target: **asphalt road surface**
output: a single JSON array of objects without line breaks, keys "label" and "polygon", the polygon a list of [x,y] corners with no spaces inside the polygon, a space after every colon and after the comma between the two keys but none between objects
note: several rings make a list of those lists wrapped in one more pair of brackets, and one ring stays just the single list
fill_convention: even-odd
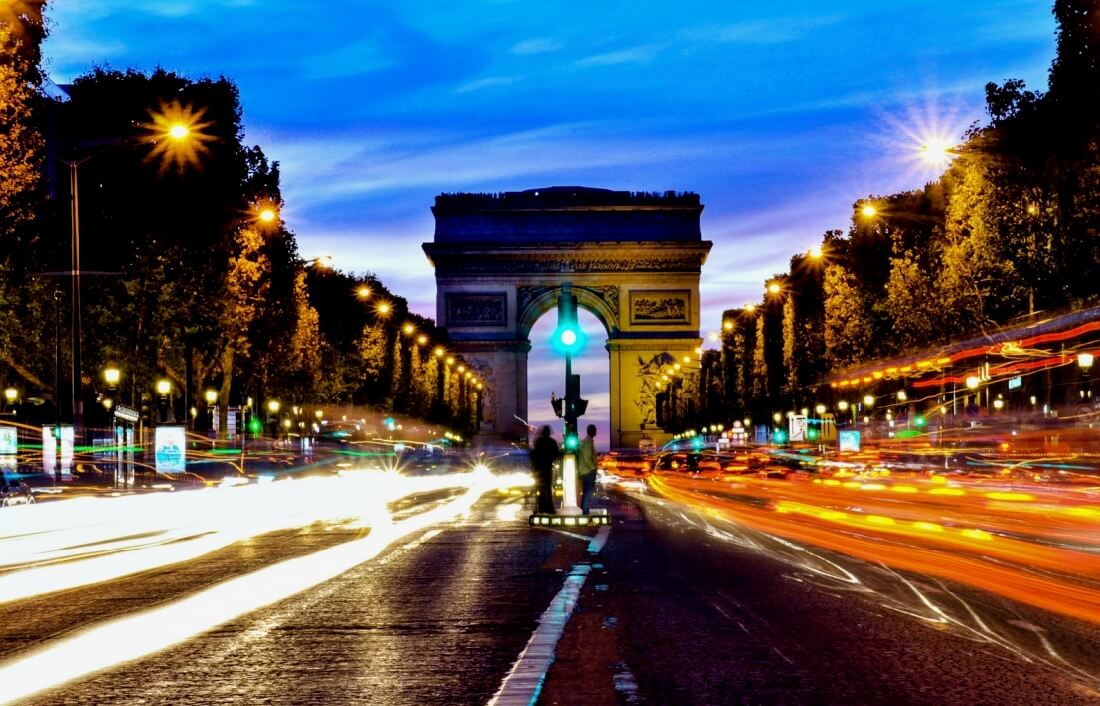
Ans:
[{"label": "asphalt road surface", "polygon": [[1100,704],[1100,633],[1094,625],[1034,609],[994,595],[918,575],[906,575],[878,565],[759,534],[651,496],[636,495],[614,508],[618,521],[562,638],[540,704]]},{"label": "asphalt road surface", "polygon": [[[328,575],[320,563],[295,564],[368,543],[375,529],[336,522],[320,522],[262,533],[192,559],[132,575],[0,604],[0,684],[60,675],[85,658],[103,666],[35,693],[26,704],[485,704],[497,693],[573,566],[591,567],[537,700],[544,704],[1089,704],[1100,703],[1100,635],[1093,624],[1031,608],[996,595],[755,532],[698,510],[642,493],[601,499],[617,518],[600,553],[588,554],[590,531],[529,530],[523,497],[491,491],[459,516],[421,525]],[[394,521],[415,518],[447,503],[455,493],[429,491],[389,505]],[[303,588],[278,600],[259,600],[272,585],[299,581]],[[291,573],[275,580],[263,572],[291,566]],[[215,599],[205,604],[193,600],[208,593]]]}]

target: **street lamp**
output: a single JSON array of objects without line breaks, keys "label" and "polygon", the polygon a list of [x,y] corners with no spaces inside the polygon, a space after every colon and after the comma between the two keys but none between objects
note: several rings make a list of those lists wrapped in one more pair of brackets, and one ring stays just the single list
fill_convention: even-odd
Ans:
[{"label": "street lamp", "polygon": [[19,395],[19,390],[13,387],[9,387],[4,390],[4,398],[6,402],[9,407],[15,404],[18,399]]},{"label": "street lamp", "polygon": [[103,371],[104,382],[111,388],[117,387],[120,381],[120,370],[112,366],[107,368]]},{"label": "street lamp", "polygon": [[[79,434],[83,427],[83,407],[81,373],[81,354],[82,342],[81,319],[79,166],[111,148],[135,143],[135,138],[125,138],[107,142],[99,149],[79,159],[68,160],[57,158],[69,167],[70,185],[70,197],[72,284],[72,419],[74,428]],[[152,145],[152,153],[164,159],[163,168],[171,161],[182,169],[184,163],[198,162],[198,153],[207,149],[203,143],[214,138],[200,131],[209,124],[200,122],[205,110],[196,111],[177,102],[150,113],[153,124],[146,138]]]},{"label": "street lamp", "polygon": [[1077,362],[1079,367],[1084,370],[1088,370],[1092,367],[1094,360],[1094,356],[1090,353],[1084,352],[1077,355]]}]

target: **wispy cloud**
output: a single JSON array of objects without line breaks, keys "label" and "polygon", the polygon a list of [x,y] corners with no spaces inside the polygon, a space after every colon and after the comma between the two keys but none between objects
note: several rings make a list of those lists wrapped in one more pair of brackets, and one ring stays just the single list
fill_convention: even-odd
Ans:
[{"label": "wispy cloud", "polygon": [[650,44],[635,46],[593,55],[577,60],[574,65],[581,68],[627,64],[645,64],[653,61],[661,51],[667,47],[667,43]]},{"label": "wispy cloud", "polygon": [[477,79],[461,84],[455,88],[455,93],[469,93],[491,88],[510,85],[516,82],[518,78],[511,76],[491,76]]},{"label": "wispy cloud", "polygon": [[563,48],[563,44],[559,40],[548,37],[539,37],[519,41],[511,46],[510,51],[512,54],[522,56],[557,52]]},{"label": "wispy cloud", "polygon": [[819,17],[783,17],[753,20],[748,20],[721,25],[692,27],[680,33],[685,40],[752,45],[766,45],[786,43],[802,39],[815,30],[842,22],[844,18],[840,16],[821,16]]}]

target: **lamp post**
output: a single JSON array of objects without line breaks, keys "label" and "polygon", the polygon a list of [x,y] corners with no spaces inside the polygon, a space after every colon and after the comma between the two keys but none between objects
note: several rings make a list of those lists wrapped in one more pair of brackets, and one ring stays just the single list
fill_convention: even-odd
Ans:
[{"label": "lamp post", "polygon": [[[83,431],[83,415],[81,351],[82,345],[81,316],[80,222],[79,197],[79,167],[88,161],[114,147],[133,144],[138,141],[133,137],[94,142],[88,145],[101,148],[78,159],[68,160],[57,158],[69,168],[70,188],[71,249],[72,305],[72,421],[76,435]],[[201,140],[206,137],[193,134],[191,126],[182,122],[169,122],[162,116],[154,116],[154,122],[166,128],[160,133],[153,136],[153,141],[162,136],[171,142],[182,143],[196,137]],[[167,156],[168,150],[160,148],[161,152]]]}]

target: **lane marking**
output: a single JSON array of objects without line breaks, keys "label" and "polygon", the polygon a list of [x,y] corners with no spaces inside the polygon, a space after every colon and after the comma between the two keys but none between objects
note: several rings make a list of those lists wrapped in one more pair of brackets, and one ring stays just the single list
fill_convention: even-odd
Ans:
[{"label": "lane marking", "polygon": [[546,674],[554,660],[555,648],[574,609],[581,589],[591,569],[588,563],[579,563],[573,566],[566,578],[563,586],[539,619],[539,625],[520,654],[514,666],[502,683],[500,689],[489,702],[489,706],[528,706],[536,703]]},{"label": "lane marking", "polygon": [[[570,570],[561,588],[539,619],[539,624],[493,698],[488,702],[488,706],[533,706],[537,701],[548,671],[554,660],[556,647],[575,608],[582,588],[592,568],[589,562],[578,562]],[[590,555],[598,554],[606,543],[610,532],[610,526],[603,525],[589,542],[588,551]]]}]

